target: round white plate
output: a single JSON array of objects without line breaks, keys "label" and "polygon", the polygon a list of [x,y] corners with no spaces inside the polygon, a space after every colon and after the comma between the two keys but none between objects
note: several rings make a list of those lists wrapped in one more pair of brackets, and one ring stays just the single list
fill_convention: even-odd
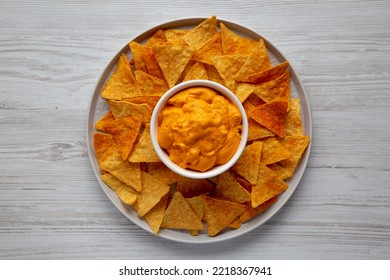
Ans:
[{"label": "round white plate", "polygon": [[[123,204],[118,197],[101,179],[101,174],[96,157],[93,144],[93,135],[95,131],[94,123],[102,117],[108,110],[107,102],[101,96],[101,91],[107,79],[115,68],[118,59],[121,53],[126,53],[130,59],[132,57],[127,43],[112,59],[103,72],[96,86],[90,102],[87,121],[87,144],[89,156],[93,170],[101,187],[108,197],[121,213],[134,223],[144,229],[152,235],[153,234],[146,221],[139,217],[135,211],[130,207]],[[164,229],[160,230],[158,236],[174,241],[197,244],[202,243],[211,243],[226,240],[237,237],[250,231],[258,227],[263,224],[273,216],[288,200],[296,189],[302,177],[308,161],[311,144],[309,144],[296,169],[294,176],[288,180],[289,188],[279,196],[279,200],[266,211],[253,219],[241,225],[240,229],[232,230],[228,230],[214,237],[209,237],[206,233],[202,233],[197,236],[192,236],[186,231]],[[305,135],[312,136],[312,123],[310,105],[301,82],[292,65],[290,63],[291,81],[291,96],[300,98],[302,119]],[[263,39],[268,50],[273,66],[287,60],[277,48],[265,38],[254,31],[242,25],[229,21],[218,19],[218,22],[224,23],[229,29],[255,40]],[[129,41],[133,40],[141,43],[146,41],[157,29],[180,28],[186,29],[194,27],[207,18],[186,18],[164,23],[154,27],[146,31]]]}]

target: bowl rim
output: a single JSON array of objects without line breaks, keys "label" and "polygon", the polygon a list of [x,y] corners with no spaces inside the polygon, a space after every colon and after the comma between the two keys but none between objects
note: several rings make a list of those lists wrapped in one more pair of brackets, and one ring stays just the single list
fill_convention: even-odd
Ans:
[{"label": "bowl rim", "polygon": [[[150,123],[150,134],[153,147],[161,161],[172,171],[182,176],[193,179],[205,179],[215,177],[231,168],[235,164],[242,154],[247,143],[248,133],[248,120],[245,109],[236,95],[224,86],[215,82],[207,80],[192,80],[180,83],[169,89],[159,100],[153,110]],[[168,154],[162,149],[157,140],[158,130],[158,116],[170,98],[181,91],[193,87],[209,87],[225,97],[238,108],[242,116],[241,139],[238,148],[232,157],[224,164],[215,166],[211,169],[203,172],[183,168],[171,161]]]}]

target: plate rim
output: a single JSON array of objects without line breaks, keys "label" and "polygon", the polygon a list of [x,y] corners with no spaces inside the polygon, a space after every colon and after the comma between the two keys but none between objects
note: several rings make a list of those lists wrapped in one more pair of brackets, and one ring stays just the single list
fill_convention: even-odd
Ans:
[{"label": "plate rim", "polygon": [[[241,228],[228,232],[224,232],[214,237],[209,237],[206,232],[204,238],[195,237],[178,230],[174,230],[162,229],[157,236],[164,239],[181,243],[194,244],[205,244],[221,242],[242,236],[259,227],[270,220],[290,199],[296,190],[306,170],[311,150],[312,142],[312,113],[309,98],[305,90],[301,80],[291,63],[277,47],[270,41],[254,30],[246,26],[233,21],[220,18],[217,18],[218,23],[223,23],[230,29],[236,30],[240,28],[241,32],[246,36],[257,40],[261,38],[264,40],[267,50],[272,49],[271,54],[278,56],[279,60],[288,61],[292,80],[296,84],[298,94],[301,104],[305,104],[305,112],[300,111],[304,116],[304,135],[310,136],[311,140],[300,160],[297,167],[300,172],[294,174],[293,178],[295,182],[295,187],[290,187],[281,195],[282,197],[265,212],[260,215],[264,217],[255,223],[259,216],[248,222],[241,225]],[[149,232],[152,236],[156,236],[145,221],[140,218],[136,219],[131,218],[125,210],[124,206],[117,197],[113,197],[111,192],[113,192],[101,179],[100,169],[96,168],[97,162],[96,155],[94,151],[92,135],[95,130],[93,116],[99,99],[101,90],[110,74],[114,68],[121,53],[127,54],[130,50],[127,42],[111,59],[99,76],[96,82],[89,100],[87,113],[86,130],[87,152],[92,169],[101,188],[114,206],[129,220],[143,230]],[[194,26],[207,19],[207,17],[193,17],[189,18],[180,18],[168,21],[154,26],[130,39],[135,41],[145,40],[149,36],[159,29],[176,28],[192,25]],[[176,235],[190,237],[188,238],[181,238],[175,237]],[[303,96],[299,95],[301,91]]]}]

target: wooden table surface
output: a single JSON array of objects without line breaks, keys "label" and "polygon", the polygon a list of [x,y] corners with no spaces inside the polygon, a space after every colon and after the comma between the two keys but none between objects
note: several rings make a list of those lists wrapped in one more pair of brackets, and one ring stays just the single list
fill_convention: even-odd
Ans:
[{"label": "wooden table surface", "polygon": [[[370,1],[275,1],[170,1],[97,1],[93,4],[87,1],[0,1],[0,259],[390,259],[390,1]],[[313,141],[308,167],[297,190],[287,204],[263,226],[231,241],[197,246],[178,243],[153,236],[129,221],[114,206],[101,189],[92,171],[86,148],[86,121],[89,102],[98,78],[112,57],[131,39],[143,31],[163,22],[186,17],[208,17],[212,15],[245,25],[259,33],[276,45],[289,60],[302,79],[311,104],[313,123]]]}]

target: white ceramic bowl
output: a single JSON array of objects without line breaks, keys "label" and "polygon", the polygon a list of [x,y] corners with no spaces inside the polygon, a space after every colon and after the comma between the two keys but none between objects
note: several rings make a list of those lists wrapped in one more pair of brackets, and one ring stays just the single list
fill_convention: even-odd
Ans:
[{"label": "white ceramic bowl", "polygon": [[[240,157],[246,145],[248,136],[248,121],[245,110],[235,94],[225,87],[215,82],[204,80],[193,80],[181,83],[173,87],[162,96],[155,107],[151,118],[150,127],[150,133],[153,146],[158,156],[165,165],[177,174],[190,178],[197,179],[202,179],[214,177],[226,171],[233,166]],[[163,108],[165,107],[169,99],[177,93],[188,88],[196,87],[198,86],[207,87],[213,89],[225,97],[231,102],[240,110],[242,118],[241,140],[235,153],[229,161],[222,165],[218,165],[207,171],[202,172],[183,168],[171,161],[167,152],[159,145],[157,137],[158,133],[158,117]]]}]

